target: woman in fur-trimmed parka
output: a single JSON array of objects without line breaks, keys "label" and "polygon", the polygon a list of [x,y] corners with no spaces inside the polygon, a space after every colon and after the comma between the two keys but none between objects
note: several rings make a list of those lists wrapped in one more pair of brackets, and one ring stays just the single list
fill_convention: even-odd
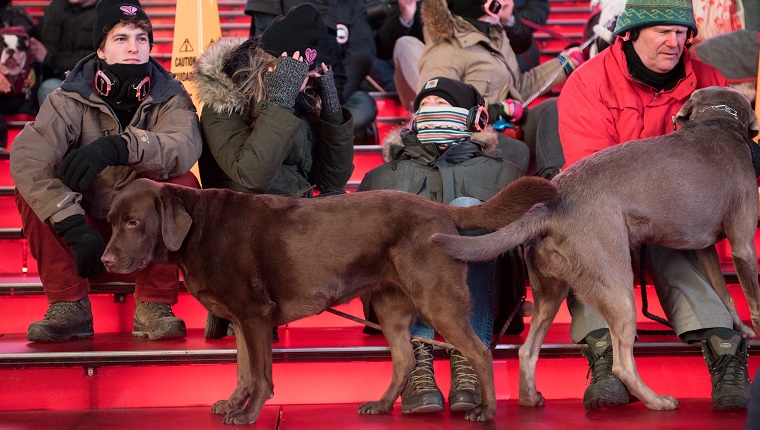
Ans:
[{"label": "woman in fur-trimmed parka", "polygon": [[[317,41],[328,32],[319,13],[312,5],[302,5],[292,9],[283,17],[278,17],[261,36],[248,39],[222,39],[210,46],[196,64],[195,75],[199,98],[204,103],[201,118],[204,148],[198,165],[204,188],[225,188],[243,192],[273,194],[297,197],[311,197],[315,188],[323,195],[344,193],[343,189],[353,171],[353,121],[350,112],[340,105],[331,70],[325,64],[315,65]],[[226,334],[229,321],[208,314],[205,337],[220,338]]]},{"label": "woman in fur-trimmed parka", "polygon": [[237,191],[308,197],[314,188],[323,193],[340,193],[353,172],[353,131],[351,114],[339,105],[331,70],[324,65],[311,64],[316,54],[316,42],[326,30],[317,11],[312,6],[304,5],[291,10],[286,16],[279,18],[259,37],[248,39],[222,39],[209,47],[196,64],[195,77],[199,98],[205,104],[200,115],[205,148],[198,164],[204,188],[229,188]]}]

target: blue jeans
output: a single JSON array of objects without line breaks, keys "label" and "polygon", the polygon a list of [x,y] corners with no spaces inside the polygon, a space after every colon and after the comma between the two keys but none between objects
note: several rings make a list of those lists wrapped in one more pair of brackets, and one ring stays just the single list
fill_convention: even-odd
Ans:
[{"label": "blue jeans", "polygon": [[[493,337],[493,325],[494,295],[495,284],[494,276],[496,261],[489,261],[485,262],[468,262],[467,284],[470,291],[472,306],[472,312],[470,316],[470,323],[476,334],[488,348]],[[434,339],[434,330],[422,318],[418,318],[411,328],[411,335],[429,339]],[[478,199],[467,197],[460,197],[451,201],[450,206],[472,206],[482,203]],[[464,236],[478,236],[488,233],[485,231],[474,231],[460,232]]]}]

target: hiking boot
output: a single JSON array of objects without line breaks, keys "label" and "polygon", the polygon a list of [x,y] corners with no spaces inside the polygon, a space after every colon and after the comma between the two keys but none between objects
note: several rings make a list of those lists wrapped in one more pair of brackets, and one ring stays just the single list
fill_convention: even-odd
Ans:
[{"label": "hiking boot", "polygon": [[713,410],[747,409],[750,398],[748,370],[748,341],[741,333],[737,333],[728,339],[724,339],[717,335],[709,336],[702,344],[703,354],[711,375]]},{"label": "hiking boot", "polygon": [[[209,312],[207,316],[206,324],[204,332],[204,339],[220,339],[228,335],[230,336],[234,336],[234,332],[232,328],[232,325],[229,320],[218,317]],[[233,334],[229,334],[231,330]]]},{"label": "hiking boot", "polygon": [[591,381],[584,393],[583,402],[584,409],[589,410],[625,404],[629,403],[633,400],[625,386],[612,372],[613,358],[611,339],[609,331],[605,330],[603,335],[599,337],[589,334],[584,339],[588,345],[582,346],[581,351],[589,363],[589,373],[591,377]]},{"label": "hiking boot", "polygon": [[459,350],[452,350],[450,357],[450,371],[451,385],[448,398],[449,400],[449,409],[452,411],[467,411],[480,403],[480,388],[477,377],[472,367]]},{"label": "hiking boot", "polygon": [[402,414],[439,412],[443,411],[443,396],[434,379],[432,345],[427,344],[416,340],[412,340],[412,344],[416,363],[415,367],[408,379],[407,384],[401,395]]},{"label": "hiking boot", "polygon": [[186,335],[186,329],[184,321],[174,315],[169,304],[154,302],[144,302],[136,300],[134,316],[134,326],[132,334],[137,337],[147,337],[151,340],[177,338],[184,338]]},{"label": "hiking boot", "polygon": [[65,342],[73,338],[84,338],[93,336],[93,320],[89,298],[87,296],[75,302],[57,302],[50,305],[43,319],[32,323],[28,329],[27,339],[30,341],[45,342]]}]

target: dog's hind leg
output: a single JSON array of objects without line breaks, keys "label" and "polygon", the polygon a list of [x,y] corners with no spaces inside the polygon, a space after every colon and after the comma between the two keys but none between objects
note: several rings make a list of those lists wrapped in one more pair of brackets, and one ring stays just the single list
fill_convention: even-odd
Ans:
[{"label": "dog's hind leg", "polygon": [[638,398],[649,408],[655,410],[671,410],[677,408],[679,404],[678,400],[670,396],[655,394],[641,379],[637,371],[633,354],[633,347],[636,335],[636,310],[633,292],[633,277],[630,267],[630,255],[627,248],[621,253],[603,258],[595,266],[585,265],[583,276],[573,280],[572,287],[577,297],[584,302],[594,306],[604,318],[609,326],[612,341],[613,359],[612,371],[623,383],[632,395]]},{"label": "dog's hind leg", "polygon": [[[754,217],[750,218],[741,218],[726,226],[726,236],[732,248],[732,258],[736,273],[749,306],[752,324],[756,333],[760,334],[760,289],[758,285],[758,267],[757,252],[754,246],[753,237],[757,227]],[[745,213],[753,213],[757,207],[753,204],[750,209],[734,212],[738,214]],[[747,334],[754,337],[755,333]],[[754,198],[758,195],[753,193]]]},{"label": "dog's hind leg", "polygon": [[[471,408],[465,415],[465,419],[471,421],[486,421],[492,419],[495,414],[496,404],[493,370],[493,359],[489,350],[477,336],[469,323],[470,310],[468,288],[459,269],[453,266],[453,262],[439,268],[438,276],[432,279],[426,279],[417,281],[437,286],[431,292],[433,296],[414,297],[415,303],[420,314],[431,326],[458,350],[462,353],[472,367],[480,383],[481,403]],[[423,287],[419,285],[416,289],[420,291]]]},{"label": "dog's hind leg", "polygon": [[372,299],[372,305],[380,323],[383,334],[389,345],[392,360],[393,374],[390,384],[379,401],[371,401],[361,404],[358,409],[359,414],[378,414],[390,412],[396,400],[405,387],[409,377],[414,368],[415,362],[411,342],[410,325],[415,314],[408,297],[399,291],[389,289],[373,294]]},{"label": "dog's hind leg", "polygon": [[735,303],[728,290],[720,265],[719,257],[716,249],[713,245],[707,248],[695,251],[698,260],[705,271],[714,290],[725,306],[731,317],[735,328],[753,338],[755,333],[750,327],[743,323],[736,310]]},{"label": "dog's hind leg", "polygon": [[537,390],[535,380],[535,372],[541,346],[552,323],[557,314],[562,302],[568,294],[568,287],[566,283],[553,278],[542,278],[536,274],[535,268],[540,266],[540,262],[535,266],[536,246],[528,246],[525,250],[525,259],[528,270],[529,278],[534,301],[534,309],[528,334],[523,344],[519,349],[520,376],[519,383],[519,404],[523,406],[544,406],[544,397]]}]

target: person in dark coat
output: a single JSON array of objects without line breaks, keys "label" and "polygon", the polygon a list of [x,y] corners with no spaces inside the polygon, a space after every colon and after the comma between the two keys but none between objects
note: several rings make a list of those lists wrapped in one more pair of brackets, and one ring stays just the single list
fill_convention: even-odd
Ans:
[{"label": "person in dark coat", "polygon": [[[471,206],[489,199],[510,183],[524,175],[524,171],[508,160],[512,146],[501,142],[493,128],[488,125],[488,115],[484,100],[474,86],[439,76],[426,82],[414,101],[415,114],[409,127],[398,130],[387,138],[384,145],[384,164],[369,171],[360,184],[359,191],[390,189],[413,193],[439,203],[462,206]],[[432,345],[416,340],[412,341],[416,364],[401,398],[402,413],[437,412],[443,410],[443,396],[434,379]],[[489,347],[493,336],[494,311],[496,292],[496,261],[469,263],[467,281],[471,294],[473,308],[470,321],[476,334]],[[451,389],[449,393],[449,409],[456,411],[465,411],[479,403],[479,385],[472,368],[458,350],[451,351]],[[434,331],[424,321],[419,320],[412,327],[412,335],[433,340]],[[469,234],[481,234],[485,232],[465,232]]]},{"label": "person in dark coat", "polygon": [[360,88],[371,69],[376,56],[376,50],[373,33],[368,21],[365,7],[361,0],[283,0],[282,2],[262,1],[248,1],[245,12],[253,16],[250,36],[260,35],[277,16],[286,13],[294,7],[301,4],[310,4],[319,11],[327,28],[327,33],[321,37],[317,45],[318,56],[316,62],[331,65],[340,103],[352,112],[355,135],[361,134],[371,127],[377,115],[377,107],[373,98]]},{"label": "person in dark coat", "polygon": [[78,62],[92,52],[92,34],[97,15],[95,7],[99,0],[52,0],[46,8],[43,16],[37,26],[37,32],[40,36],[43,51],[42,70],[42,83],[37,94],[38,101],[40,106],[51,92],[60,86],[67,72],[73,69]]},{"label": "person in dark coat", "polygon": [[[198,165],[204,188],[225,188],[248,193],[261,193],[300,197],[313,197],[315,188],[322,195],[342,193],[353,170],[353,121],[351,112],[341,105],[331,69],[324,63],[317,63],[319,40],[328,32],[320,14],[312,5],[305,4],[294,8],[286,15],[278,18],[259,36],[247,40],[224,38],[210,46],[196,63],[194,77],[203,106],[201,117],[204,148]],[[227,323],[210,315],[206,337],[222,337]]]}]

